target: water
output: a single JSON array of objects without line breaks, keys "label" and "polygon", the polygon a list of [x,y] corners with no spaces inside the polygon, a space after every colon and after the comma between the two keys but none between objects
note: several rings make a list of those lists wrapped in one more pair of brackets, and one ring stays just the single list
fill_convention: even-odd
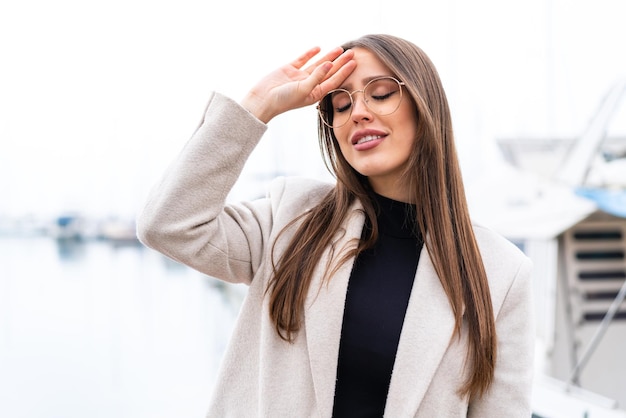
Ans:
[{"label": "water", "polygon": [[245,288],[222,284],[167,259],[151,250],[138,246],[114,246],[108,242],[60,242],[44,237],[27,238],[0,238],[0,418],[81,418],[204,417],[218,365],[229,337]]}]

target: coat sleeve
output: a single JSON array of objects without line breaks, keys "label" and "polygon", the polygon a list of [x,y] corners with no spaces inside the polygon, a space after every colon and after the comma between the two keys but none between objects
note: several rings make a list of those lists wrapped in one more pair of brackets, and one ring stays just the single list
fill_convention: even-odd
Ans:
[{"label": "coat sleeve", "polygon": [[142,243],[175,260],[213,277],[232,282],[250,283],[255,272],[261,262],[271,226],[271,205],[267,198],[240,205],[226,205],[227,196],[240,174],[245,162],[261,138],[267,127],[235,102],[217,93],[212,93],[201,124],[159,182],[152,190],[143,209],[137,216],[137,235]]},{"label": "coat sleeve", "polygon": [[486,394],[482,398],[471,401],[468,413],[468,417],[514,417],[527,418],[532,415],[531,400],[534,365],[533,367],[534,356],[535,326],[532,301],[532,283],[531,279],[532,263],[530,259],[524,257],[496,315],[496,329],[498,337],[498,347],[494,381]]}]

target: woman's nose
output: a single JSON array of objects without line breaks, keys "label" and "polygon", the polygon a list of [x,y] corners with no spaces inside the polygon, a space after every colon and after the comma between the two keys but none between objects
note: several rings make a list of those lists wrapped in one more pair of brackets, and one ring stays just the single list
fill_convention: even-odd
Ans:
[{"label": "woman's nose", "polygon": [[366,103],[366,99],[362,92],[360,92],[353,97],[353,102],[352,117],[354,121],[359,121],[363,119],[371,119],[371,112]]}]

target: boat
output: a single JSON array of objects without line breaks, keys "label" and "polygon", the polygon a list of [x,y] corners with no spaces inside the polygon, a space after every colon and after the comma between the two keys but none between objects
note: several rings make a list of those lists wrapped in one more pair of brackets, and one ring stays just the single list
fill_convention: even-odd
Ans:
[{"label": "boat", "polygon": [[551,139],[547,140],[510,139],[497,141],[503,159],[497,163],[498,176],[489,173],[468,187],[470,210],[477,221],[499,232],[514,243],[531,258],[534,264],[534,289],[536,328],[536,376],[533,398],[534,416],[538,418],[593,417],[603,418],[626,417],[626,133],[613,128],[626,123],[626,79],[611,87],[584,131],[572,140]]}]

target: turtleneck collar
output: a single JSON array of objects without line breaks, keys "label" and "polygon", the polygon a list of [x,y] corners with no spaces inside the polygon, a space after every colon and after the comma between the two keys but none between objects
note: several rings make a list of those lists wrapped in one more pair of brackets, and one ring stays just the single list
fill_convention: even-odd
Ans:
[{"label": "turtleneck collar", "polygon": [[416,224],[416,205],[398,201],[373,193],[373,199],[377,212],[377,221],[380,234],[401,238],[415,238],[420,236]]}]

